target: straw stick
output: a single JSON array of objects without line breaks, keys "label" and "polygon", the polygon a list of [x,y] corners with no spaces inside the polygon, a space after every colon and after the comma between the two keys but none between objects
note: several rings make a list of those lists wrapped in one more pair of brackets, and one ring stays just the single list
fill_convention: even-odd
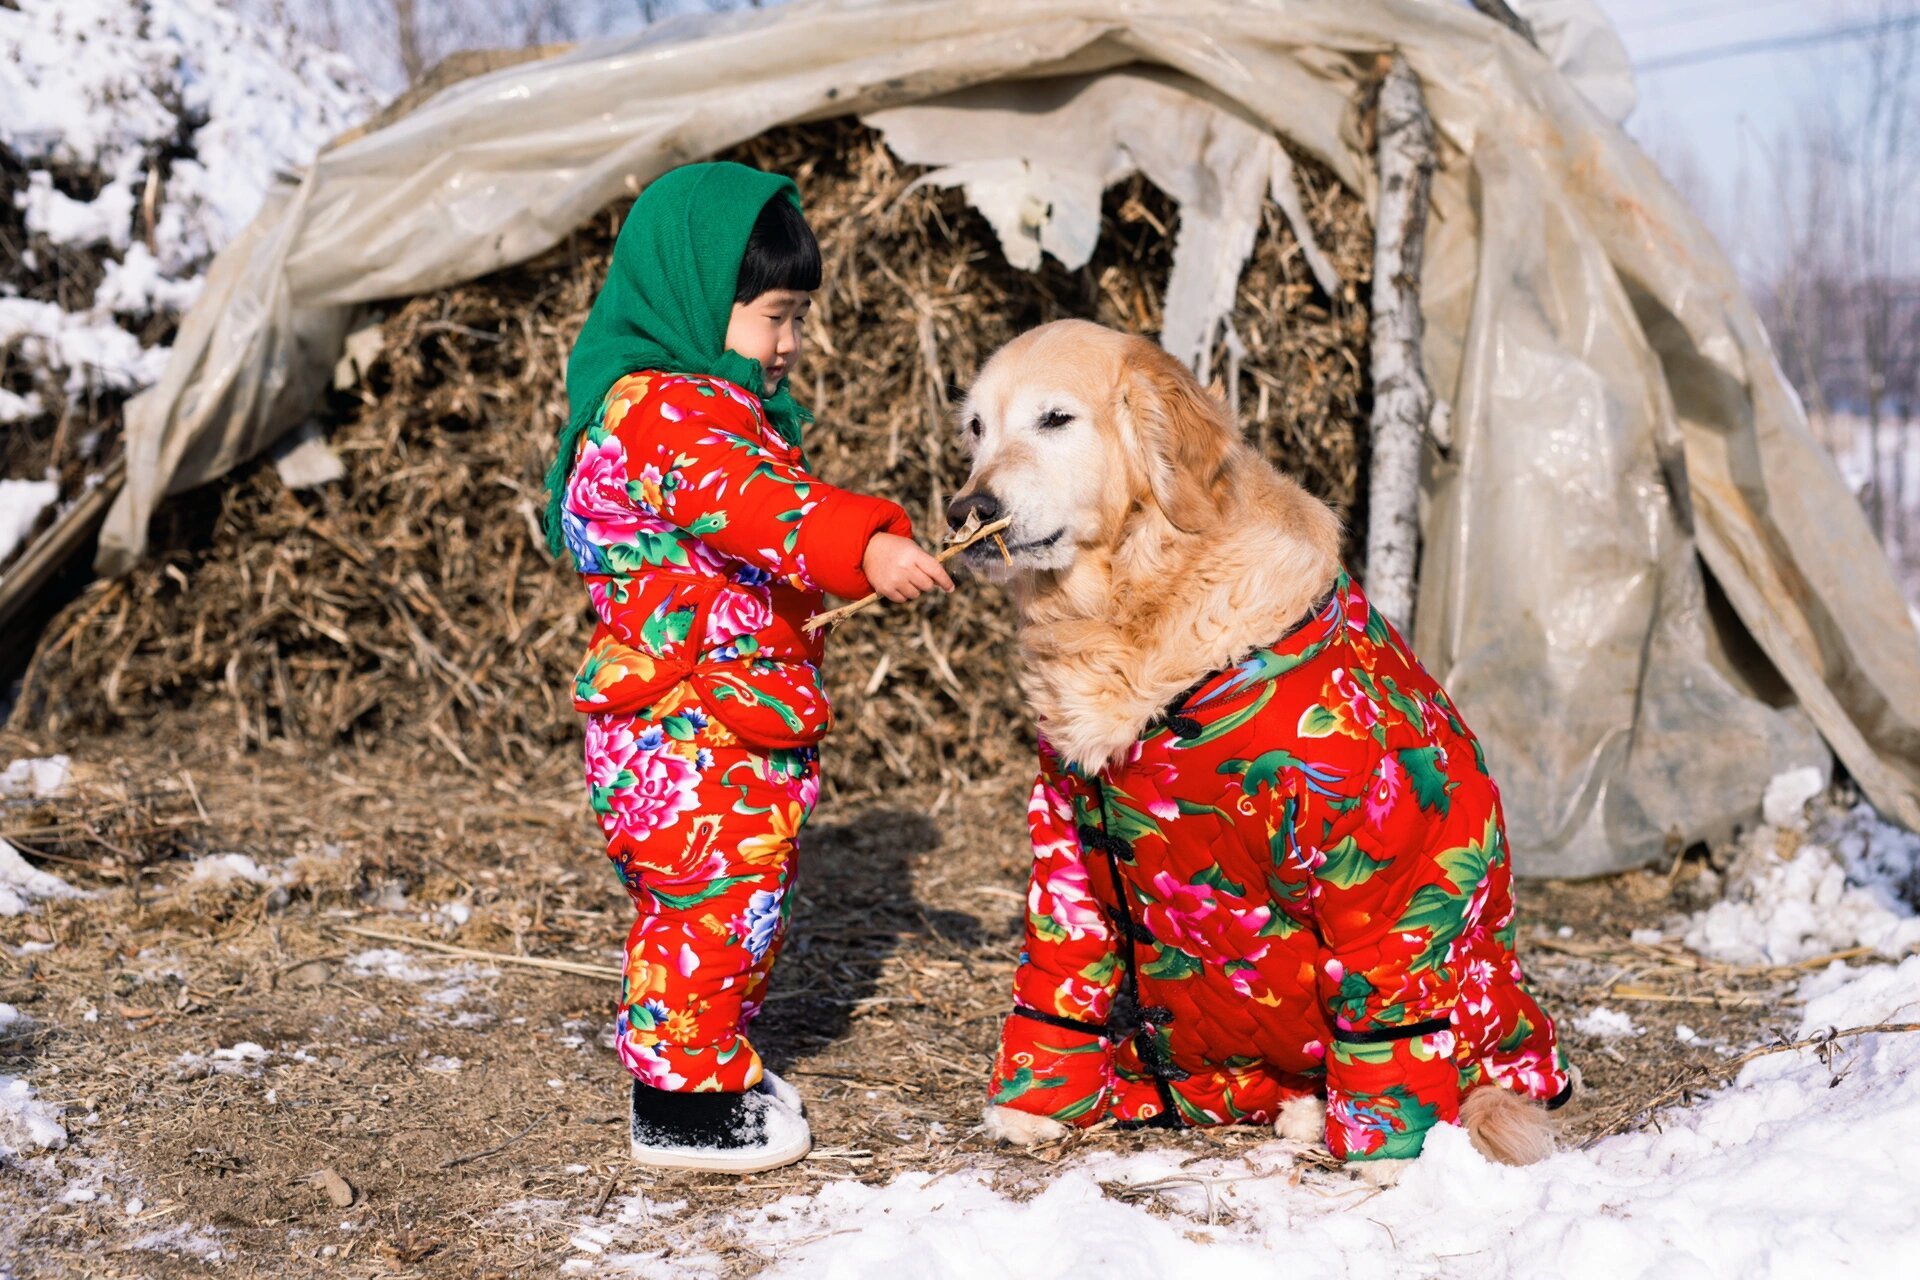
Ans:
[{"label": "straw stick", "polygon": [[[990,537],[998,539],[998,535],[1012,524],[1012,517],[1006,517],[987,525],[975,527],[978,518],[970,518],[968,525],[957,531],[949,545],[937,554],[936,559],[943,564],[976,543]],[[877,593],[872,593],[850,604],[817,614],[803,623],[803,629],[810,631],[833,627],[853,616],[879,603],[883,598]],[[1011,563],[1011,557],[1002,541],[1000,547],[1002,555]]]},{"label": "straw stick", "polygon": [[461,947],[412,936],[329,922],[326,926],[336,931],[376,940],[400,943],[450,957],[483,960],[501,964],[619,981],[624,976],[618,968]]}]

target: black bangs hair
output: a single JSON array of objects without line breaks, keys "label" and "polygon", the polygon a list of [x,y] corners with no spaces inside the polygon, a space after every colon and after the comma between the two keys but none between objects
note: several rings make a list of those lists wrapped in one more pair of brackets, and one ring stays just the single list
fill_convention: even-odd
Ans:
[{"label": "black bangs hair", "polygon": [[740,265],[734,301],[744,304],[771,290],[784,289],[810,293],[821,287],[822,264],[818,241],[800,210],[783,196],[769,200],[757,218]]}]

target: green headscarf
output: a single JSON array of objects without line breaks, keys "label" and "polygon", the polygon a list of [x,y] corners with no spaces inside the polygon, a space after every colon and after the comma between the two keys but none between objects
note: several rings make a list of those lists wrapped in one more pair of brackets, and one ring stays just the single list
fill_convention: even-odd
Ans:
[{"label": "green headscarf", "polygon": [[[630,373],[649,369],[716,377],[758,394],[763,384],[761,363],[724,347],[741,262],[755,221],[770,199],[785,198],[800,208],[799,193],[791,179],[730,162],[685,165],[660,176],[635,200],[617,239],[607,278],[573,346],[567,368],[569,418],[546,478],[548,497],[544,523],[550,549],[558,556],[564,546],[560,517],[564,493],[580,435],[596,420],[612,384]],[[774,393],[761,399],[770,423],[795,446],[812,414],[792,397],[784,377]]]}]

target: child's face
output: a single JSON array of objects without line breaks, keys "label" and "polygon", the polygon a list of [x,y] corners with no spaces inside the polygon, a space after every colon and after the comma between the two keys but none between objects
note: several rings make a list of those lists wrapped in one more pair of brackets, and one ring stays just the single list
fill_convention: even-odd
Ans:
[{"label": "child's face", "polygon": [[811,295],[802,291],[780,289],[764,292],[748,302],[733,304],[726,336],[726,348],[761,363],[764,377],[762,395],[772,395],[781,380],[794,372],[800,360],[803,346],[803,322],[811,307]]}]

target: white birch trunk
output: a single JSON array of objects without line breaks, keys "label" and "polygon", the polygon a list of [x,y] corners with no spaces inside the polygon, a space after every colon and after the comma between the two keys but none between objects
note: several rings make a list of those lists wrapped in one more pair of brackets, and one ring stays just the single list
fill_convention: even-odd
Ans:
[{"label": "white birch trunk", "polygon": [[1371,471],[1366,559],[1366,589],[1372,605],[1404,633],[1411,629],[1418,550],[1417,505],[1423,435],[1433,414],[1433,398],[1423,370],[1421,347],[1424,327],[1419,290],[1430,183],[1435,164],[1434,135],[1418,79],[1402,56],[1395,55],[1379,96],[1377,140],[1379,190],[1372,286],[1371,376],[1374,398],[1371,426]]}]

